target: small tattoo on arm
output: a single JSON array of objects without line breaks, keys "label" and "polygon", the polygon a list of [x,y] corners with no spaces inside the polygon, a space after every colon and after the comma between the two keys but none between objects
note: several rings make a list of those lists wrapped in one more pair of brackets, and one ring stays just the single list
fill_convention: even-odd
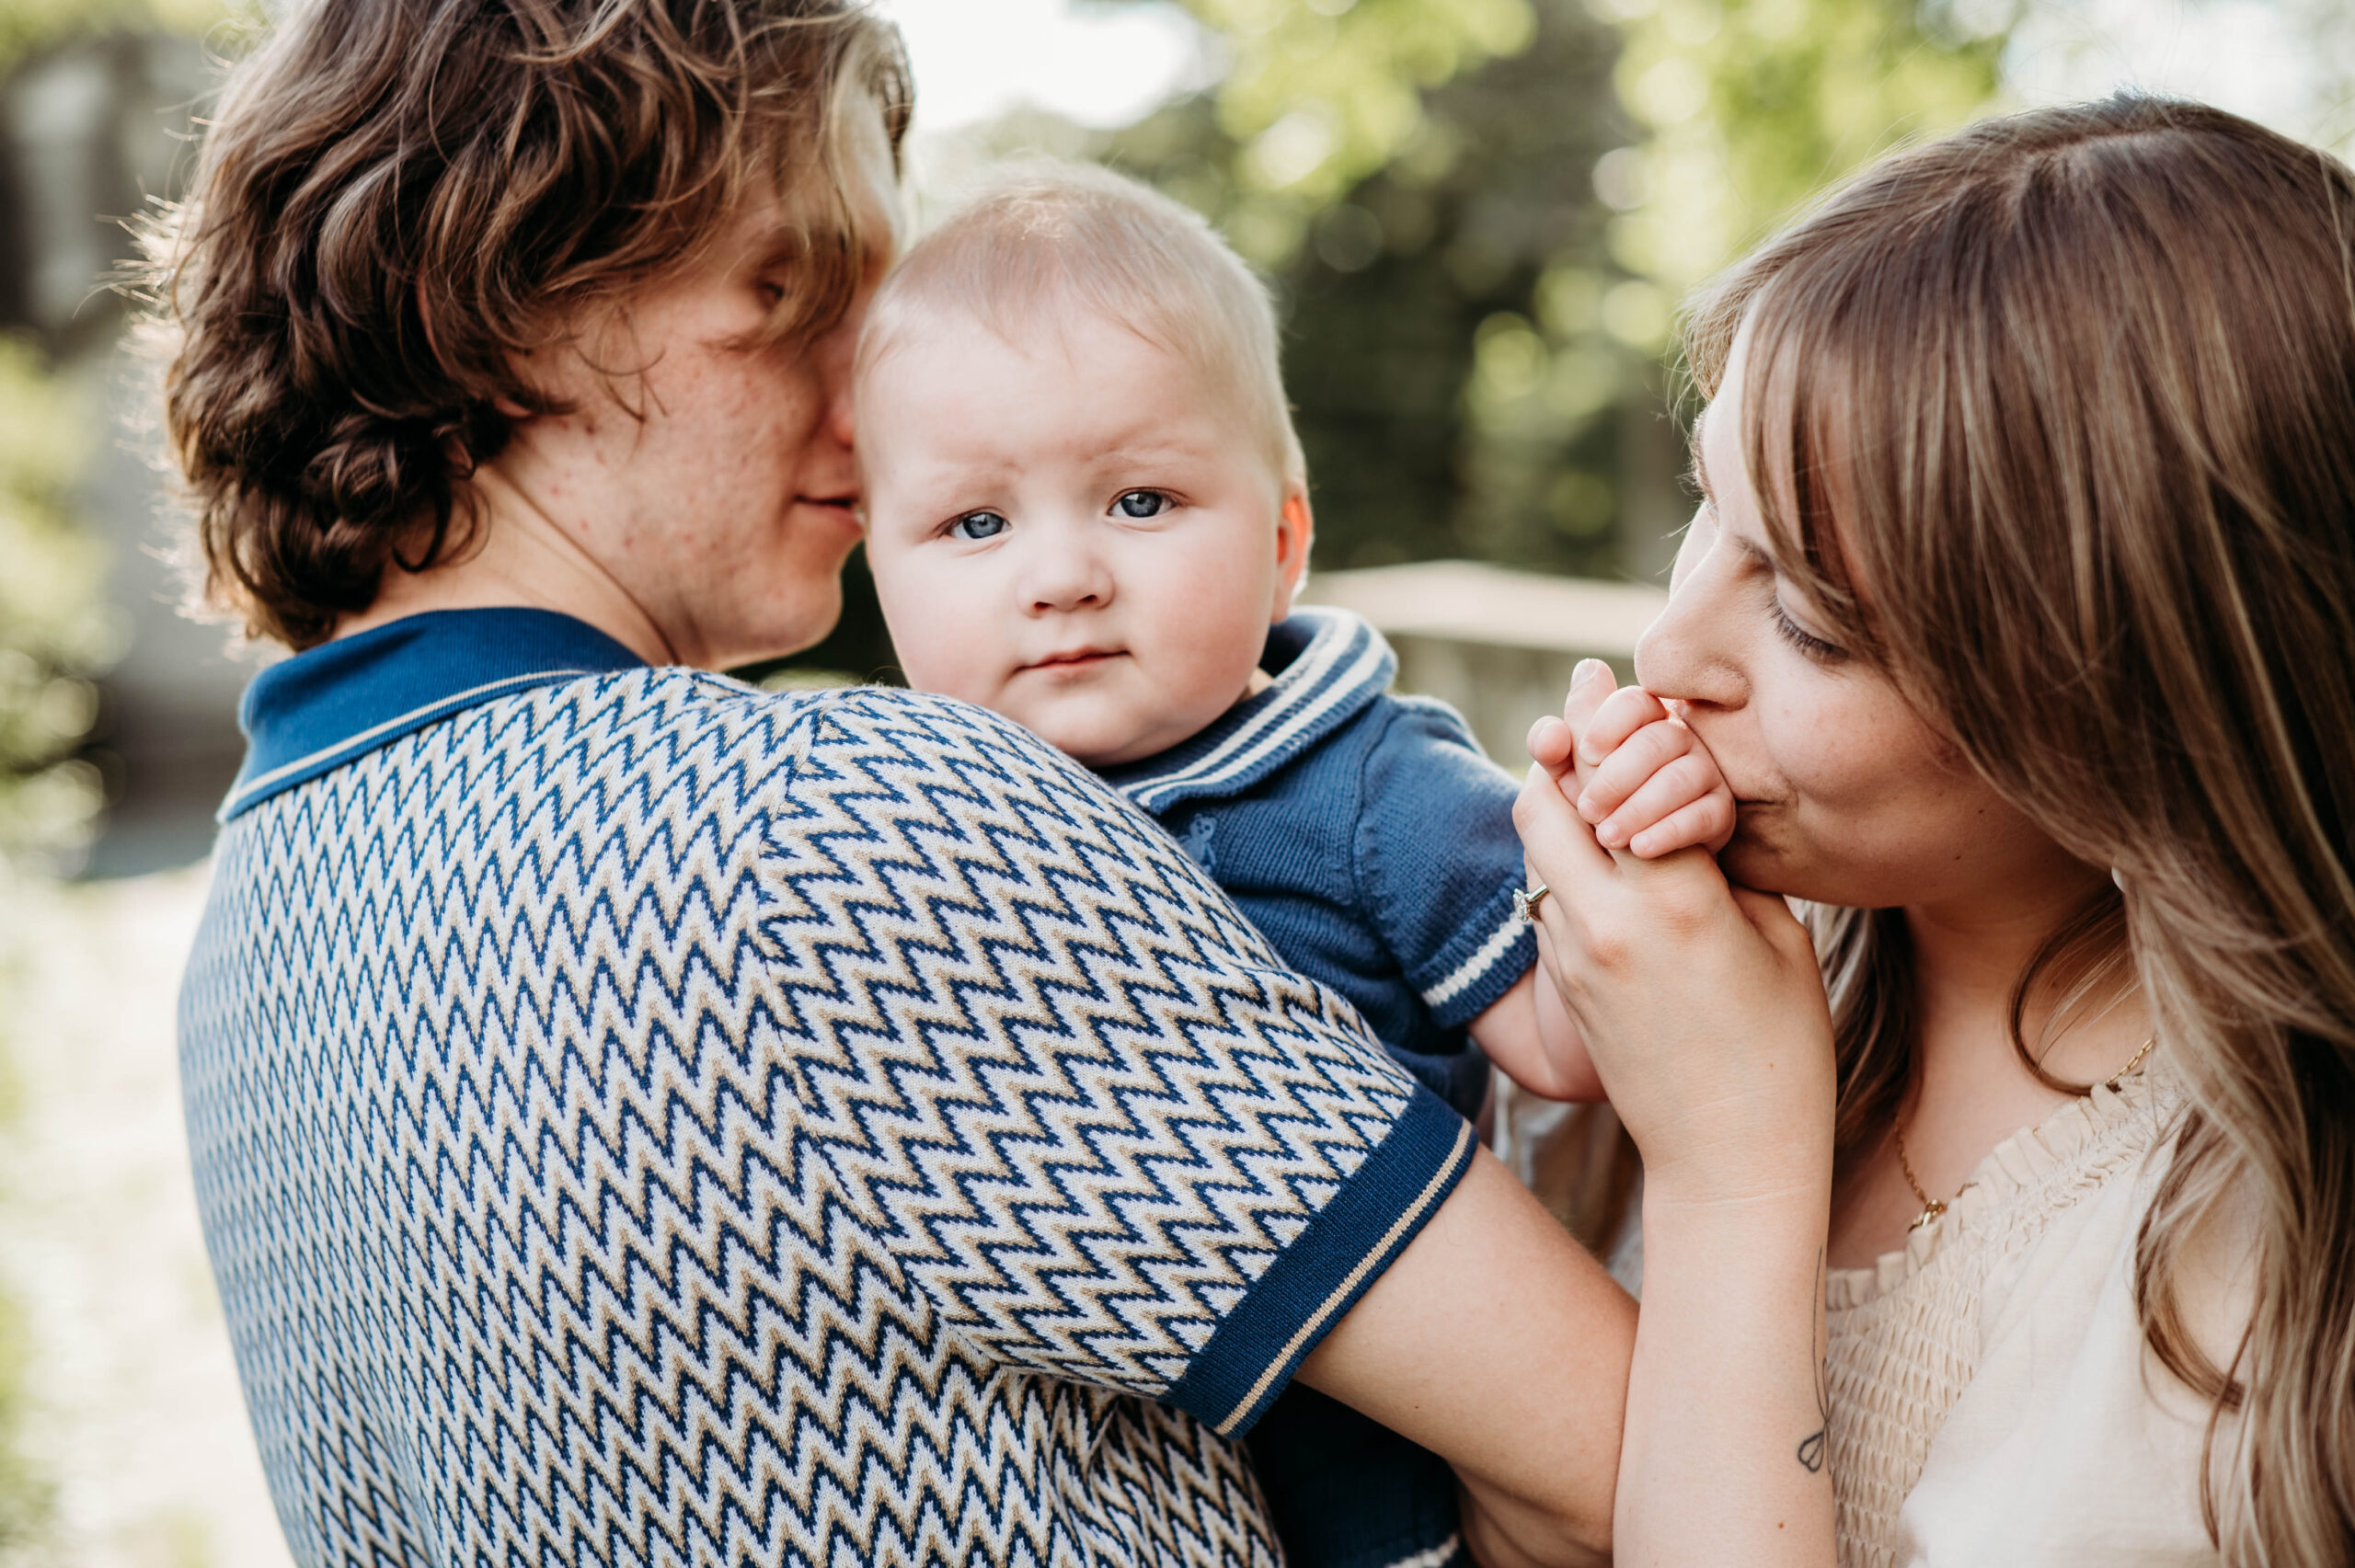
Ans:
[{"label": "small tattoo on arm", "polygon": [[[1798,1461],[1810,1474],[1821,1473],[1825,1463],[1828,1440],[1829,1405],[1826,1356],[1819,1353],[1814,1363],[1816,1398],[1820,1421],[1818,1428],[1802,1439],[1797,1449]],[[1823,1336],[1823,1256],[1820,1250],[1815,1288],[1814,1321],[1818,1327],[1817,1343],[1828,1351]]]}]

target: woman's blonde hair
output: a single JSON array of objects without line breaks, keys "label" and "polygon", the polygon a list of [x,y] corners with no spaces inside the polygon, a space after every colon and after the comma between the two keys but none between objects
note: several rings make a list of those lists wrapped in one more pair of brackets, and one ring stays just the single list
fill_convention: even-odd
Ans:
[{"label": "woman's blonde hair", "polygon": [[[2355,1564],[2355,176],[2337,159],[2198,104],[2127,96],[1994,120],[1876,166],[1736,268],[1696,307],[1688,341],[1696,382],[1713,395],[1744,331],[1747,447],[1778,564],[2005,796],[2084,862],[2116,868],[2118,885],[2066,922],[2020,987],[2058,965],[2082,991],[2108,960],[2132,966],[2188,1103],[2138,1245],[2137,1299],[2157,1358],[2237,1423],[2211,1422],[2204,1508],[2229,1563]],[[1851,1159],[1887,1135],[1913,1049],[1910,969],[1896,916],[1829,910],[1821,932],[1843,1070],[1841,1147]],[[2216,1366],[2188,1333],[2180,1285],[2191,1240],[2231,1204],[2255,1215],[2254,1310],[2235,1355]]]}]

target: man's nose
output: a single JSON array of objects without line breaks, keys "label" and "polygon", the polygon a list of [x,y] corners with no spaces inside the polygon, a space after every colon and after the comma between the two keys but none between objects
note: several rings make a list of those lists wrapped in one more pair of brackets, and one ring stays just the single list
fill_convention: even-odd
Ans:
[{"label": "man's nose", "polygon": [[824,434],[848,451],[854,447],[855,436],[853,365],[856,333],[839,326],[812,346],[811,351],[818,357],[821,385],[825,400],[822,421]]}]

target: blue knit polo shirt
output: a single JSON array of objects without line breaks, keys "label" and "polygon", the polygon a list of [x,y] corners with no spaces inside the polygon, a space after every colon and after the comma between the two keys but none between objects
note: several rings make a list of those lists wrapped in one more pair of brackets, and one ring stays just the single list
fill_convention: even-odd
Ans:
[{"label": "blue knit polo shirt", "polygon": [[1348,997],[1395,1057],[1468,1117],[1478,1114],[1488,1068],[1465,1028],[1536,962],[1534,928],[1516,918],[1511,892],[1523,882],[1523,852],[1511,817],[1517,784],[1485,758],[1459,715],[1442,702],[1390,694],[1396,658],[1376,630],[1356,616],[1332,608],[1303,608],[1271,629],[1262,662],[1273,683],[1188,740],[1156,756],[1104,772],[1106,779],[1162,822],[1295,968]]}]

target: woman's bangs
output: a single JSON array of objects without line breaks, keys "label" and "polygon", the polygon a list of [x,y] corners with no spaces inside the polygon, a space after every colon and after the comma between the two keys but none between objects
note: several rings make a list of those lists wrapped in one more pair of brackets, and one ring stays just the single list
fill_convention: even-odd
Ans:
[{"label": "woman's bangs", "polygon": [[1742,317],[1742,442],[1771,560],[1844,647],[1877,660],[1883,641],[1866,609],[1853,557],[1863,539],[1855,514],[1860,497],[1850,460],[1859,443],[1877,439],[1858,422],[1871,403],[1855,384],[1861,373],[1861,356],[1845,349],[1838,311],[1786,271],[1752,293]]}]

